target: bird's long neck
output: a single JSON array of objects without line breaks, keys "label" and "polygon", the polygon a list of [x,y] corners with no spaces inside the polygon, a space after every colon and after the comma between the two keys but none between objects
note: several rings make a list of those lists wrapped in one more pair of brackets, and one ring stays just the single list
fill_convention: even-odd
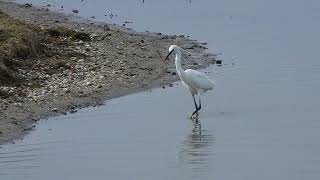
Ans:
[{"label": "bird's long neck", "polygon": [[183,77],[184,73],[184,71],[181,64],[181,52],[179,51],[176,52],[175,63],[176,69],[178,74],[180,78]]}]

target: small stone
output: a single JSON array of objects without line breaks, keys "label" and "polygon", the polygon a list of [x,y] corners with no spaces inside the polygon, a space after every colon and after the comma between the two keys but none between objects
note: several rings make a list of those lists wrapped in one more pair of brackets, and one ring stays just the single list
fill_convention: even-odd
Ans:
[{"label": "small stone", "polygon": [[215,60],[216,64],[221,65],[222,64],[222,60],[216,60],[216,62]]},{"label": "small stone", "polygon": [[71,115],[72,114],[77,112],[77,110],[75,109],[71,109],[73,110],[70,110]]},{"label": "small stone", "polygon": [[32,130],[33,126],[32,127],[28,127],[23,129],[23,131],[28,131]]},{"label": "small stone", "polygon": [[25,7],[28,7],[26,8],[31,7],[32,7],[32,4],[28,3],[25,3]]},{"label": "small stone", "polygon": [[70,89],[66,88],[64,88],[65,93],[70,93],[71,92]]},{"label": "small stone", "polygon": [[57,112],[59,110],[56,108],[52,108],[53,113],[54,112]]},{"label": "small stone", "polygon": [[173,72],[170,74],[175,75],[176,75],[176,72]]},{"label": "small stone", "polygon": [[73,13],[79,13],[79,10],[73,9],[75,10],[72,10]]},{"label": "small stone", "polygon": [[90,82],[86,82],[86,85],[90,85],[88,86],[92,85],[92,82],[88,81]]},{"label": "small stone", "polygon": [[173,87],[173,84],[171,83],[170,82],[169,87]]},{"label": "small stone", "polygon": [[106,24],[103,26],[104,31],[110,31],[111,30],[109,26]]},{"label": "small stone", "polygon": [[169,39],[169,37],[170,36],[166,35],[161,38],[162,39]]}]

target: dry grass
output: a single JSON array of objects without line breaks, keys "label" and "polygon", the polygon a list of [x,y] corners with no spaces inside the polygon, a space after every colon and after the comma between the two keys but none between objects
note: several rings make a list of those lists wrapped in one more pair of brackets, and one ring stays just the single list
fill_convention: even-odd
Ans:
[{"label": "dry grass", "polygon": [[8,84],[12,83],[17,82],[19,78],[15,76],[14,72],[17,65],[13,59],[18,58],[26,59],[30,57],[35,56],[41,52],[42,50],[38,33],[35,28],[20,21],[12,18],[0,12],[0,84]]},{"label": "dry grass", "polygon": [[55,28],[51,28],[46,30],[46,34],[47,34],[53,37],[68,37],[72,39],[73,40],[79,40],[86,41],[90,41],[91,39],[90,35],[88,33],[75,31],[70,29],[67,29],[63,27],[57,27]]},{"label": "dry grass", "polygon": [[22,81],[17,72],[17,68],[30,69],[34,66],[34,62],[32,62],[33,57],[41,56],[42,61],[41,64],[47,64],[52,70],[59,69],[60,67],[67,68],[71,68],[62,60],[60,59],[50,58],[60,53],[61,58],[66,56],[65,52],[48,50],[45,44],[51,44],[58,47],[62,44],[68,46],[68,39],[72,41],[92,41],[89,33],[75,31],[64,27],[56,27],[43,30],[33,26],[12,18],[1,12],[0,13],[0,85],[17,85]]}]

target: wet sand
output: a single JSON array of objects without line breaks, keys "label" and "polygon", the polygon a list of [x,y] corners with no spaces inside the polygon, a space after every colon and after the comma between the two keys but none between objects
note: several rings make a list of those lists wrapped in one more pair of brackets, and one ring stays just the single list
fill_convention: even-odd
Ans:
[{"label": "wet sand", "polygon": [[[174,81],[178,78],[175,72],[173,61],[167,64],[163,63],[163,59],[167,52],[167,49],[170,44],[176,44],[188,49],[200,58],[189,59],[186,63],[186,67],[198,68],[202,68],[214,62],[214,58],[204,52],[206,48],[197,42],[189,39],[183,36],[169,36],[158,33],[139,33],[132,30],[120,26],[108,25],[111,29],[106,31],[104,23],[89,21],[76,16],[63,14],[49,11],[45,8],[41,7],[28,7],[10,2],[0,2],[0,10],[14,18],[18,19],[33,25],[42,29],[62,26],[77,31],[82,31],[90,34],[93,40],[89,42],[79,42],[68,47],[77,52],[85,54],[85,57],[74,57],[70,58],[71,70],[63,70],[50,75],[44,73],[38,75],[45,78],[39,88],[31,88],[24,90],[26,95],[22,97],[18,96],[7,99],[1,99],[0,108],[0,144],[6,143],[18,138],[22,138],[27,133],[34,128],[34,123],[41,119],[63,114],[76,112],[78,108],[100,105],[105,100],[140,91],[159,86],[165,86]],[[12,87],[4,87],[9,89]]]}]

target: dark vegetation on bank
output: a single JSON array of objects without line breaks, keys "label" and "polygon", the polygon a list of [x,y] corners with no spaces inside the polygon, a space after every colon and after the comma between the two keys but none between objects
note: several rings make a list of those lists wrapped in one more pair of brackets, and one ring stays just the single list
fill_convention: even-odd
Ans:
[{"label": "dark vegetation on bank", "polygon": [[[67,57],[76,56],[85,56],[80,54],[71,50],[61,51],[56,51],[62,46],[67,47],[70,41],[90,41],[91,39],[90,34],[83,32],[79,32],[63,27],[58,27],[45,29],[41,29],[30,24],[27,24],[19,20],[12,18],[0,11],[0,85],[19,87],[27,86],[30,87],[35,87],[40,86],[39,80],[28,77],[28,71],[34,71],[38,70],[45,71],[49,74],[53,74],[62,67],[65,68],[71,68],[66,61]],[[8,98],[14,94],[14,92],[10,92],[0,89],[0,98]],[[37,68],[38,64],[42,64],[42,68]],[[24,95],[17,92],[19,96]]]}]

